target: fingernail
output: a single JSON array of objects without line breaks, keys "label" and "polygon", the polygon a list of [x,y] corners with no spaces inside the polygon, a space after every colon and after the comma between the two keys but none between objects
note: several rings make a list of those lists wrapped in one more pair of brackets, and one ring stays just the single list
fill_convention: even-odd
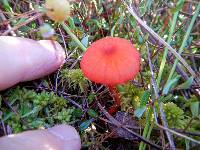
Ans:
[{"label": "fingernail", "polygon": [[80,150],[81,148],[81,140],[79,135],[75,128],[71,126],[67,125],[59,125],[57,126],[56,126],[47,130],[48,132],[59,140],[61,141],[60,149],[63,150]]},{"label": "fingernail", "polygon": [[48,132],[52,134],[61,140],[65,140],[66,141],[71,140],[69,141],[74,140],[80,140],[80,137],[78,133],[74,127],[67,125],[58,125],[53,127],[49,129],[48,128]]}]

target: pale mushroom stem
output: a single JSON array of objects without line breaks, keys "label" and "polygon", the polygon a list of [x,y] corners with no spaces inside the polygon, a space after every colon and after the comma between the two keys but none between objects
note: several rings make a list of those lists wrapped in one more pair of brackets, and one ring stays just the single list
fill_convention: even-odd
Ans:
[{"label": "pale mushroom stem", "polygon": [[111,114],[115,114],[120,106],[121,106],[121,102],[120,95],[117,90],[115,86],[108,86],[110,92],[112,97],[113,97],[114,101],[114,102],[113,106],[109,107],[108,112]]}]

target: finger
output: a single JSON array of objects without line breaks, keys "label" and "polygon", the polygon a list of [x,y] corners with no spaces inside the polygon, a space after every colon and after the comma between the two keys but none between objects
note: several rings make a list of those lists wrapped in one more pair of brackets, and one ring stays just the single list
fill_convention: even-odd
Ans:
[{"label": "finger", "polygon": [[72,127],[68,125],[60,125],[49,129],[43,130],[41,130],[29,131],[14,135],[10,135],[2,138],[0,138],[0,142],[1,150],[27,150],[36,150],[34,149],[41,150],[80,150],[81,146],[81,143],[79,135],[76,130]]},{"label": "finger", "polygon": [[0,36],[0,90],[2,90],[12,86],[19,82],[25,81],[32,80],[42,77],[56,70],[63,64],[65,57],[64,50],[59,43],[58,43],[54,41],[54,45],[51,41],[48,40],[36,41],[29,39],[17,37],[7,36]]}]

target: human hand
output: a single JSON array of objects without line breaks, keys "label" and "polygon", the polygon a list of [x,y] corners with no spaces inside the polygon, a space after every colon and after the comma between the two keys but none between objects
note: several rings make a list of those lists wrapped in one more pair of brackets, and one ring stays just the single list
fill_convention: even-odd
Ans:
[{"label": "human hand", "polygon": [[8,36],[0,36],[0,90],[2,90],[10,87],[20,82],[33,80],[42,77],[51,73],[58,69],[63,63],[65,58],[65,54],[63,49],[59,43],[55,41],[53,42],[49,40],[34,41],[34,40],[24,38]]},{"label": "human hand", "polygon": [[[8,88],[20,82],[33,80],[42,77],[51,73],[58,69],[64,62],[65,54],[63,49],[59,43],[50,41],[48,40],[36,41],[29,39],[7,36],[0,36],[0,91]],[[38,150],[79,150],[81,146],[80,137],[76,130],[72,127],[68,125],[60,125],[49,129],[44,130],[40,130],[28,131],[18,134],[10,135],[0,138],[0,150],[11,150],[13,149],[18,150],[33,150],[37,149]]]},{"label": "human hand", "polygon": [[60,125],[49,129],[41,130],[27,131],[19,134],[11,135],[6,136],[2,138],[0,138],[0,144],[1,150],[50,150],[80,150],[81,145],[80,138],[78,134],[74,128],[68,125]]}]

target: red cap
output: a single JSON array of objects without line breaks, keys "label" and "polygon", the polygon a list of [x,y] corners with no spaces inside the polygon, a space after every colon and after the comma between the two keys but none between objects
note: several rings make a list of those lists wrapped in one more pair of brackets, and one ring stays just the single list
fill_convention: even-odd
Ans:
[{"label": "red cap", "polygon": [[140,68],[140,56],[137,50],[131,43],[131,42],[125,39],[116,37],[105,37],[91,44],[91,45],[84,54],[81,61],[81,68],[85,76],[92,81],[106,85],[111,85],[122,84],[129,80],[133,79],[138,73]]}]

